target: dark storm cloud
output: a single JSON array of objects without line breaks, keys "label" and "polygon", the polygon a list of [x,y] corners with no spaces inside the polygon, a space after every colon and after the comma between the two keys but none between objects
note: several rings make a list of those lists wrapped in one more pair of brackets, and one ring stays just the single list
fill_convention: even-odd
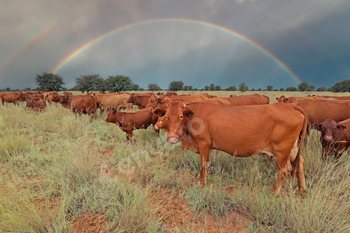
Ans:
[{"label": "dark storm cloud", "polygon": [[[346,0],[326,1],[315,0],[307,1],[289,1],[267,0],[263,1],[225,0],[165,1],[161,0],[97,1],[55,1],[51,0],[13,1],[5,0],[0,2],[0,89],[8,87],[15,88],[36,87],[35,79],[36,75],[51,71],[65,58],[82,46],[104,34],[118,28],[147,20],[166,18],[179,18],[203,21],[224,27],[246,36],[273,54],[296,74],[302,80],[316,86],[329,86],[350,76],[348,64],[350,59],[348,42],[350,35],[347,24],[350,20],[350,7]],[[298,85],[290,74],[262,51],[233,35],[214,28],[197,24],[180,22],[159,22],[132,27],[121,31],[100,40],[81,52],[58,70],[57,74],[63,77],[67,87],[73,87],[77,76],[91,74],[99,74],[104,78],[118,74],[128,76],[145,89],[149,83],[157,83],[163,88],[167,88],[169,83],[174,80],[183,80],[185,84],[201,88],[212,83],[226,87],[244,82],[250,87],[261,88],[271,85],[277,88]],[[48,33],[43,33],[39,39],[35,36],[46,28]]]}]

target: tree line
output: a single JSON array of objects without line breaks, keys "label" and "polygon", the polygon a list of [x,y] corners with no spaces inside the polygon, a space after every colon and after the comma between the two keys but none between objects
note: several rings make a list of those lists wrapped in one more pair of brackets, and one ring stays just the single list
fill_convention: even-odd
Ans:
[{"label": "tree line", "polygon": [[[63,87],[65,84],[62,77],[56,74],[46,72],[41,75],[37,74],[36,80],[37,86],[33,91],[79,91],[83,92],[98,91],[103,92],[107,91],[110,92],[133,91],[143,91],[144,89],[139,87],[139,85],[132,82],[131,78],[122,75],[110,76],[106,79],[104,79],[97,74],[91,75],[82,75],[76,79],[76,85],[72,88],[68,89]],[[310,85],[306,82],[302,82],[297,87],[291,86],[291,87],[275,89],[270,85],[263,89],[260,88],[256,89],[250,89],[244,82],[239,84],[238,88],[234,85],[224,89],[213,83],[202,88],[201,89],[190,86],[184,85],[183,81],[174,81],[170,83],[167,90],[174,91],[240,91],[242,92],[249,91],[313,91],[350,92],[350,78],[336,83],[334,86],[328,88],[324,87],[320,87],[316,89],[314,85]],[[162,89],[155,82],[148,85],[148,91],[161,91]],[[8,87],[0,91],[20,91],[18,90],[12,90]],[[26,88],[21,91],[32,91],[32,88]]]}]

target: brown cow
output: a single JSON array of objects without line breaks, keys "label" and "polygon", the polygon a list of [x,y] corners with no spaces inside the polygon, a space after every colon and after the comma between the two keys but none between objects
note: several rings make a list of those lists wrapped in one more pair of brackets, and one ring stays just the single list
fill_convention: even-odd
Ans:
[{"label": "brown cow", "polygon": [[254,94],[255,95],[250,95],[232,96],[232,95],[229,97],[223,98],[226,99],[230,102],[232,106],[239,106],[250,105],[254,105],[269,104],[269,97],[264,95]]},{"label": "brown cow", "polygon": [[308,127],[315,123],[319,123],[327,119],[332,119],[336,121],[341,121],[350,118],[350,101],[342,100],[317,99],[316,99],[305,98],[303,99],[298,99],[292,103],[302,108],[306,112],[307,116]]},{"label": "brown cow", "polygon": [[322,96],[315,96],[299,97],[286,97],[283,95],[279,97],[276,97],[276,101],[279,102],[289,103],[293,103],[298,100],[301,99],[326,99],[326,97]]},{"label": "brown cow", "polygon": [[46,108],[46,102],[44,100],[40,100],[38,101],[32,101],[34,102],[29,101],[26,103],[26,107],[30,107],[32,109],[36,111],[42,110]]},{"label": "brown cow", "polygon": [[[300,192],[306,188],[302,157],[300,155],[306,132],[306,117],[304,111],[300,108],[294,105],[277,103],[268,105],[256,105],[235,107],[218,105],[199,102],[186,105],[179,102],[170,102],[167,111],[158,108],[153,111],[155,115],[159,117],[156,127],[168,132],[167,139],[168,143],[174,143],[181,142],[181,147],[188,149],[200,154],[200,159],[202,167],[200,175],[202,185],[205,185],[207,181],[207,171],[209,159],[209,154],[211,149],[221,150],[234,156],[245,157],[249,157],[261,153],[272,154],[276,157],[276,161],[278,172],[277,181],[273,188],[273,193],[278,194],[290,170],[292,169],[292,178],[298,176],[298,184]],[[296,151],[297,141],[300,133],[302,133],[300,144]],[[292,162],[293,170],[291,167]]]},{"label": "brown cow", "polygon": [[[71,108],[71,101],[73,97],[74,99],[73,95],[62,95],[64,96],[58,95],[54,95],[51,97],[47,97],[50,98],[51,102],[60,103],[64,108],[69,109]],[[69,98],[70,97],[72,98]]]},{"label": "brown cow", "polygon": [[3,107],[5,102],[13,103],[15,105],[19,105],[20,99],[21,98],[25,96],[24,93],[20,92],[6,92],[8,93],[3,93],[0,97],[2,101],[2,103]]},{"label": "brown cow", "polygon": [[143,109],[147,106],[150,96],[151,96],[155,95],[153,93],[139,94],[132,93],[131,95],[130,93],[130,97],[127,101],[127,103],[132,103],[133,105],[137,105],[139,109]]},{"label": "brown cow", "polygon": [[346,151],[350,148],[350,119],[338,122],[334,120],[330,119],[326,119],[326,120],[320,123],[313,123],[313,127],[321,132],[320,140],[326,156],[332,156],[334,153],[336,160]]},{"label": "brown cow", "polygon": [[[134,129],[146,129],[150,124],[155,125],[158,119],[158,117],[153,114],[151,108],[146,108],[141,110],[134,113],[120,112],[118,111],[120,110],[113,110],[109,112],[107,118],[106,117],[106,122],[113,123],[117,124],[120,128],[120,129],[126,133],[127,140],[130,141],[132,138],[132,133]],[[159,134],[159,129],[155,129],[155,130],[158,136]]]},{"label": "brown cow", "polygon": [[72,92],[66,91],[65,92],[64,90],[63,95],[73,95]]},{"label": "brown cow", "polygon": [[26,92],[26,101],[30,101],[34,102],[37,101],[44,100],[44,98],[42,94],[38,94],[30,93],[27,94]]},{"label": "brown cow", "polygon": [[99,107],[101,108],[101,113],[105,110],[115,109],[119,109],[123,107],[127,108],[129,112],[133,112],[133,106],[131,103],[127,103],[128,99],[130,98],[130,94],[125,93],[121,94],[115,93],[104,94],[100,93],[91,93],[89,94],[95,96]]},{"label": "brown cow", "polygon": [[71,109],[73,113],[76,113],[77,112],[86,114],[87,113],[90,117],[93,111],[94,115],[94,118],[97,119],[97,104],[96,97],[91,95],[85,95],[83,96],[76,96],[72,98],[71,105]]},{"label": "brown cow", "polygon": [[196,102],[208,99],[212,99],[211,98],[207,93],[202,93],[204,94],[186,95],[176,95],[164,97],[160,97],[158,98],[155,96],[151,96],[148,103],[146,107],[151,107],[156,108],[156,107],[159,103],[163,103],[163,101],[165,98],[169,98],[165,100],[169,101],[167,102],[174,101],[178,101],[182,102],[186,104],[189,103]]}]

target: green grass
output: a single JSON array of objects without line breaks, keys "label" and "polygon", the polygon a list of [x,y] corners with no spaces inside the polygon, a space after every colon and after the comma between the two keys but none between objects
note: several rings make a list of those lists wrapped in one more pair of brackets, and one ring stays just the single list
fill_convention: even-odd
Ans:
[{"label": "green grass", "polygon": [[[149,195],[155,191],[159,195],[163,189],[177,192],[195,214],[199,221],[203,221],[208,214],[213,215],[219,222],[230,210],[242,215],[251,220],[248,232],[350,232],[350,155],[345,153],[338,162],[323,159],[321,146],[319,140],[319,132],[312,129],[301,154],[305,160],[305,168],[307,191],[303,196],[295,193],[296,183],[285,183],[279,196],[272,196],[271,189],[277,178],[277,169],[273,159],[269,161],[265,155],[248,158],[236,158],[219,151],[211,151],[208,175],[208,186],[204,188],[199,187],[195,178],[201,170],[199,155],[166,142],[166,133],[162,132],[158,139],[152,127],[145,130],[134,130],[133,143],[126,142],[125,133],[114,125],[105,122],[106,113],[101,115],[95,120],[85,115],[77,116],[59,106],[49,105],[44,112],[33,112],[22,104],[0,107],[0,232],[71,232],[74,219],[81,218],[87,211],[107,216],[108,220],[107,229],[111,231],[130,232],[166,232],[166,224],[156,216],[158,206],[151,204],[155,197]],[[184,223],[183,228],[178,228],[177,232],[194,232],[193,223]],[[267,94],[272,98],[282,94],[289,96],[297,93],[272,92]],[[229,96],[229,92],[216,92],[211,94]],[[204,233],[207,226],[204,221],[203,229]]]}]

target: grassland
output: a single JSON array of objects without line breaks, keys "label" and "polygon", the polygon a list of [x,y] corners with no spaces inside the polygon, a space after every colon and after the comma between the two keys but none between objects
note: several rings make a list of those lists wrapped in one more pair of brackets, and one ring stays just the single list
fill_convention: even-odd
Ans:
[{"label": "grassland", "polygon": [[[163,131],[158,139],[154,133],[152,126],[145,130],[135,130],[132,144],[126,142],[125,134],[117,127],[104,121],[106,115],[100,115],[96,121],[85,115],[75,117],[70,111],[54,105],[50,106],[43,112],[34,112],[26,108],[23,102],[20,106],[0,106],[0,232],[80,232],[84,231],[97,232],[104,230],[114,232],[350,232],[350,155],[345,153],[337,164],[330,160],[322,160],[322,150],[319,141],[319,132],[312,130],[302,151],[305,162],[307,193],[301,196],[295,193],[296,183],[284,185],[281,194],[275,198],[271,193],[271,188],[276,179],[276,166],[273,160],[268,160],[264,155],[247,158],[236,158],[219,151],[211,151],[208,181],[209,185],[204,188],[198,187],[196,177],[200,170],[199,156],[187,150],[182,150],[179,145],[171,145],[166,142],[166,135]],[[275,92],[258,92],[268,95],[273,103],[280,94],[302,96],[313,93]],[[212,92],[216,96],[240,95],[240,92]],[[325,95],[335,95],[332,93],[321,93]]]}]

